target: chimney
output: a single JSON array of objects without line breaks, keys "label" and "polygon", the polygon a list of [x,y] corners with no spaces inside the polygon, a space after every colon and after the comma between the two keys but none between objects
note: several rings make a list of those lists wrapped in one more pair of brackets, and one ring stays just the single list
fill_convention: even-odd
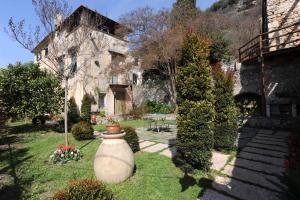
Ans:
[{"label": "chimney", "polygon": [[62,23],[64,19],[62,18],[64,18],[63,15],[59,14],[57,14],[54,20],[55,26],[55,28],[58,28]]}]

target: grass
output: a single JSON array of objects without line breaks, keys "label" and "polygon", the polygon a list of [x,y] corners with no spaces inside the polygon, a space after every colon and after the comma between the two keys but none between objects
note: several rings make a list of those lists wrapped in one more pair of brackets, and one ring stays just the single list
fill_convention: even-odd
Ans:
[{"label": "grass", "polygon": [[[7,129],[7,133],[2,135],[0,146],[0,175],[10,174],[13,180],[11,186],[4,188],[0,188],[0,199],[50,199],[58,189],[64,188],[69,180],[76,178],[94,178],[93,163],[95,154],[97,149],[100,144],[100,140],[92,140],[80,142],[74,140],[70,134],[70,144],[78,146],[81,150],[84,156],[79,162],[70,162],[64,165],[58,164],[51,164],[48,160],[49,157],[59,143],[63,143],[63,135],[55,132],[49,129],[41,130],[37,130],[30,125],[25,123],[18,123],[10,124]],[[144,153],[140,152],[135,155],[136,168],[137,169],[133,177],[123,183],[115,185],[109,185],[117,197],[117,199],[126,200],[137,200],[141,199],[145,200],[150,199],[175,200],[196,199],[202,191],[204,175],[200,172],[192,176],[184,175],[174,164],[171,159],[157,154]]]},{"label": "grass", "polygon": [[[138,119],[136,120],[125,120],[120,122],[120,125],[123,126],[130,126],[134,128],[145,127],[149,126],[149,122],[148,120]],[[94,130],[102,132],[103,131],[105,131],[105,125],[107,124],[98,124],[100,125],[95,125],[93,126]],[[169,120],[165,121],[170,124],[176,124],[176,121]]]}]

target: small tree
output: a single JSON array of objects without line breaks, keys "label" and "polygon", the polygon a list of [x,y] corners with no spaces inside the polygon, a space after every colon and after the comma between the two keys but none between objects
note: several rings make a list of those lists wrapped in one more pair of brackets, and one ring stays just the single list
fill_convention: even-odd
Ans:
[{"label": "small tree", "polygon": [[180,64],[177,70],[177,93],[178,109],[177,124],[178,128],[177,141],[177,157],[180,162],[183,163],[185,168],[208,170],[210,165],[211,153],[213,146],[213,122],[214,114],[212,88],[212,80],[211,69],[208,62],[209,50],[209,46],[207,41],[192,33],[187,35],[184,42]]},{"label": "small tree", "polygon": [[233,94],[233,83],[232,78],[233,74],[230,70],[225,74],[222,70],[219,63],[214,65],[213,69],[214,79],[214,83],[215,105],[216,115],[215,119],[214,140],[214,148],[218,150],[229,151],[233,149],[234,145],[237,135],[237,109],[235,105]]},{"label": "small tree", "polygon": [[88,94],[85,94],[83,97],[82,101],[81,110],[81,118],[82,120],[87,122],[90,123],[91,116],[90,118],[91,110],[91,100]]},{"label": "small tree", "polygon": [[40,69],[39,66],[31,62],[25,64],[17,63],[14,65],[10,65],[6,68],[1,70],[0,77],[0,98],[1,108],[5,109],[5,114],[9,117],[13,118],[20,117],[26,117],[33,118],[38,116],[42,116],[46,114],[53,114],[61,112],[62,108],[63,98],[64,92],[60,85],[60,81],[55,76]]},{"label": "small tree", "polygon": [[71,97],[69,100],[68,118],[70,122],[75,123],[79,122],[80,118],[80,117],[77,105],[74,97]]}]

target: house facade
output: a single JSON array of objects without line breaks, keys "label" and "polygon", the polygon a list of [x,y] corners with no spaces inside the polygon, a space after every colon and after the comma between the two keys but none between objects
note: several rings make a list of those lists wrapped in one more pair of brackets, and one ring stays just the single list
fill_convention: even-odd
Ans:
[{"label": "house facade", "polygon": [[92,101],[92,112],[104,111],[108,115],[121,115],[130,111],[133,106],[133,86],[141,83],[141,72],[139,66],[138,61],[129,55],[129,50],[127,38],[130,30],[118,23],[84,6],[79,6],[67,19],[63,19],[61,16],[57,16],[55,23],[55,31],[51,32],[41,43],[37,45],[33,51],[36,56],[36,61],[41,67],[56,73],[68,79],[68,98],[74,97],[79,109],[80,109],[82,99],[85,94],[89,95]]},{"label": "house facade", "polygon": [[300,2],[292,0],[262,0],[262,7],[261,33],[242,46],[239,50],[239,63],[237,66],[237,83],[235,89],[235,95],[241,95],[244,93],[260,95],[260,100],[262,107],[262,114],[268,117],[281,119],[286,118],[294,118],[299,115],[300,83],[300,21]]}]

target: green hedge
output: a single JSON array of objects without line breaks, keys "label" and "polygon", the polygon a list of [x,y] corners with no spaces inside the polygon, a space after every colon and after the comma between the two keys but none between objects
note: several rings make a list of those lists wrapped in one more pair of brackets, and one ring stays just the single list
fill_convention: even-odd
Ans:
[{"label": "green hedge", "polygon": [[94,132],[93,128],[91,124],[84,121],[82,121],[76,124],[72,127],[71,132],[76,140],[80,140],[93,139],[94,137],[93,132],[94,134]]},{"label": "green hedge", "polygon": [[181,163],[184,170],[190,170],[197,169],[208,170],[210,165],[211,153],[213,146],[213,128],[214,110],[212,90],[212,80],[211,69],[208,62],[209,50],[209,45],[205,40],[194,34],[188,34],[184,42],[181,60],[178,67],[176,76],[178,109],[177,124],[178,129],[177,138],[177,160]]},{"label": "green hedge", "polygon": [[125,137],[124,138],[127,142],[131,148],[134,153],[140,151],[139,140],[139,138],[134,128],[132,127],[122,127],[122,128],[126,133]]},{"label": "green hedge", "polygon": [[69,182],[68,187],[64,189],[59,191],[54,195],[53,200],[113,200],[115,199],[113,194],[111,190],[109,190],[105,184],[99,181],[91,179],[76,179],[78,180],[73,180]]},{"label": "green hedge", "polygon": [[238,127],[237,123],[237,118],[238,114],[233,95],[233,73],[229,71],[226,73],[223,72],[220,65],[216,65],[214,69],[214,81],[215,105],[216,114],[215,118],[214,141],[214,149],[222,151],[229,151],[234,149],[234,146],[237,135],[237,131]]}]

